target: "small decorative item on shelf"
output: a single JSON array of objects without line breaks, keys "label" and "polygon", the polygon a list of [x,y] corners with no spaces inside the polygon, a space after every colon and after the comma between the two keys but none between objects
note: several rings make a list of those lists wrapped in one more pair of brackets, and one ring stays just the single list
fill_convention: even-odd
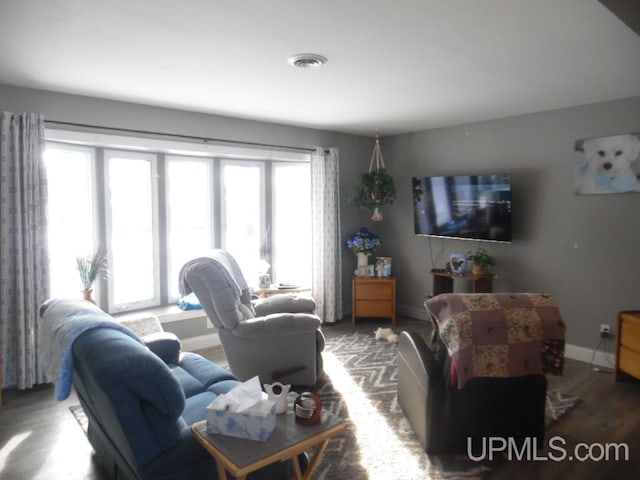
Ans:
[{"label": "small decorative item on shelf", "polygon": [[496,259],[491,255],[483,248],[479,248],[475,253],[470,252],[467,253],[467,259],[473,262],[472,273],[476,275],[483,274],[495,274]]},{"label": "small decorative item on shelf", "polygon": [[286,413],[287,409],[287,396],[291,387],[289,384],[285,385],[279,382],[275,382],[272,384],[263,384],[264,389],[267,394],[268,399],[276,403],[276,408],[275,410],[276,414],[281,414]]},{"label": "small decorative item on shelf", "polygon": [[450,260],[449,265],[450,263],[451,272],[458,275],[462,275],[466,273],[468,264],[467,257],[466,255],[457,253],[455,253],[450,256]]},{"label": "small decorative item on shelf", "polygon": [[297,397],[294,402],[294,411],[296,423],[309,426],[318,424],[321,420],[322,404],[321,398],[316,394],[312,392],[304,392]]},{"label": "small decorative item on shelf", "polygon": [[83,257],[76,257],[76,264],[80,277],[83,289],[82,291],[84,299],[93,303],[96,303],[92,296],[93,286],[98,277],[107,273],[108,271],[108,266],[106,252],[100,249],[97,250],[97,251],[90,255]]},{"label": "small decorative item on shelf", "polygon": [[346,201],[356,207],[369,210],[372,215],[371,219],[375,221],[381,221],[383,218],[382,211],[385,206],[393,203],[396,197],[396,192],[394,180],[386,171],[380,145],[380,140],[377,134],[368,173],[363,173],[360,185],[351,192]]},{"label": "small decorative item on shelf", "polygon": [[386,278],[391,276],[392,257],[377,257],[376,262],[376,276]]},{"label": "small decorative item on shelf", "polygon": [[263,289],[267,289],[270,288],[271,282],[271,278],[269,274],[260,274],[259,277],[259,288]]},{"label": "small decorative item on shelf", "polygon": [[369,231],[366,227],[363,227],[358,230],[349,236],[346,242],[346,246],[354,253],[357,255],[357,268],[354,273],[357,276],[367,276],[368,256],[376,252],[381,248],[382,244],[379,236],[374,233]]},{"label": "small decorative item on shelf", "polygon": [[271,283],[271,277],[268,272],[270,268],[270,265],[263,257],[258,263],[257,269],[258,273],[258,278],[259,288],[266,289],[270,287]]},{"label": "small decorative item on shelf", "polygon": [[268,224],[263,236],[264,240],[260,246],[259,252],[260,258],[257,267],[259,289],[269,289],[271,285],[271,275],[268,273],[271,266],[270,261],[271,252],[270,239],[271,239],[270,224]]}]

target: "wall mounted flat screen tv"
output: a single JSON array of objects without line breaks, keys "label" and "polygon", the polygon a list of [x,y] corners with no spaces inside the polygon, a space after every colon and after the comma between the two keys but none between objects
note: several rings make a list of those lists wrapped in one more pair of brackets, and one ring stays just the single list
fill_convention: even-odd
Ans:
[{"label": "wall mounted flat screen tv", "polygon": [[499,174],[497,175],[415,177],[412,181],[413,190],[414,222],[415,233],[421,235],[462,239],[501,242],[512,242],[511,174]]}]

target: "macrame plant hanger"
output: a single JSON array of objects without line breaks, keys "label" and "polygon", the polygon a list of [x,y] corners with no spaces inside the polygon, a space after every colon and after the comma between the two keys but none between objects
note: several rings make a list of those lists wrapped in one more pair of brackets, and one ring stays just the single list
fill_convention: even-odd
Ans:
[{"label": "macrame plant hanger", "polygon": [[[375,143],[371,159],[369,169],[370,174],[376,165],[374,170],[385,169],[385,166],[382,154],[380,143],[379,135],[377,133],[376,136]],[[375,221],[380,221],[384,218],[378,207],[375,207],[371,219]],[[377,193],[375,191],[370,194],[372,198],[375,202]]]},{"label": "macrame plant hanger", "polygon": [[375,144],[370,163],[369,169],[369,173],[371,173],[373,169],[375,162],[375,169],[378,170],[381,168],[385,168],[384,162],[380,145],[380,141],[378,133],[376,134]]}]

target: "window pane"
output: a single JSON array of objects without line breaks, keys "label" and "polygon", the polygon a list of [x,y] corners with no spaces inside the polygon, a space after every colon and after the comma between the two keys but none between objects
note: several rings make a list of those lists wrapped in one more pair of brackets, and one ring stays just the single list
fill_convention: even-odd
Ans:
[{"label": "window pane", "polygon": [[167,173],[168,185],[167,206],[169,218],[169,235],[168,242],[169,264],[169,291],[170,299],[175,299],[179,296],[178,277],[181,267],[188,261],[213,247],[211,171],[211,160],[190,159],[186,157],[169,157]]},{"label": "window pane", "polygon": [[262,234],[262,203],[263,193],[262,180],[263,176],[262,165],[240,164],[234,164],[222,162],[222,183],[223,187],[222,196],[223,244],[225,249],[230,252],[239,263],[246,280],[250,286],[257,286]]},{"label": "window pane", "polygon": [[311,197],[310,164],[273,164],[273,262],[272,273],[274,283],[292,283],[307,287],[311,285],[312,244],[311,239]]},{"label": "window pane", "polygon": [[110,283],[112,307],[121,308],[128,304],[142,302],[148,304],[159,303],[156,285],[155,265],[156,251],[154,212],[154,194],[153,183],[155,176],[153,161],[156,156],[118,152],[105,152],[108,166],[109,206],[109,247],[111,258]]},{"label": "window pane", "polygon": [[76,265],[76,257],[83,257],[92,253],[95,247],[94,230],[93,176],[92,171],[94,154],[92,149],[77,147],[47,144],[44,156],[48,182],[48,242],[50,258],[50,293],[52,297],[66,297],[79,298],[82,287]]}]

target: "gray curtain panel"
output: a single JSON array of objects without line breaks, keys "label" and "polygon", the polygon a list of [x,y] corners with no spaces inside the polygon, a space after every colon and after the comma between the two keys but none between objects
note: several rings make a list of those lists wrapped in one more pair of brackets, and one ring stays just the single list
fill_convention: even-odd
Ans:
[{"label": "gray curtain panel", "polygon": [[341,238],[340,229],[339,157],[337,148],[325,149],[318,148],[311,156],[312,200],[312,293],[316,301],[317,307],[316,312],[324,322],[332,323],[342,318]]},{"label": "gray curtain panel", "polygon": [[49,293],[49,267],[46,228],[47,183],[43,159],[44,145],[44,120],[40,114],[2,112],[0,124],[0,330],[1,355],[0,360],[0,373],[3,386],[16,386],[21,390],[46,381],[43,365],[40,360],[40,329],[38,309]]}]

